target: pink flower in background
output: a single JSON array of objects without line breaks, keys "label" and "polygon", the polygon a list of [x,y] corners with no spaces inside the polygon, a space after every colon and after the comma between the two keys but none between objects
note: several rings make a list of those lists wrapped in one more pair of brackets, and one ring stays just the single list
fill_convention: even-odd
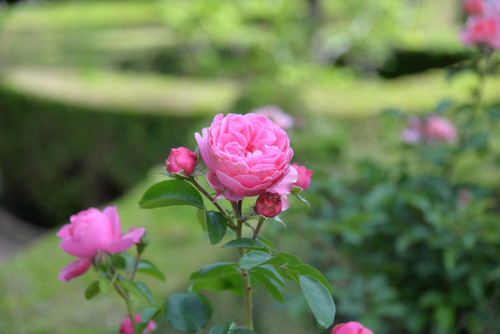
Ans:
[{"label": "pink flower in background", "polygon": [[313,171],[312,170],[308,170],[305,166],[300,166],[295,163],[291,165],[297,170],[298,174],[298,179],[295,183],[294,185],[300,188],[304,191],[308,189],[310,185],[311,181],[311,176],[313,175]]},{"label": "pink flower in background", "polygon": [[432,115],[426,120],[425,135],[429,140],[439,141],[443,141],[453,145],[457,140],[457,134],[455,126],[451,122],[444,118],[436,115]]},{"label": "pink flower in background", "polygon": [[409,118],[409,128],[403,130],[401,136],[402,141],[409,144],[416,144],[422,141],[433,142],[445,142],[449,144],[455,144],[458,138],[457,132],[455,126],[449,121],[443,117],[436,115],[431,115],[420,118],[414,116]]},{"label": "pink flower in background", "polygon": [[131,228],[127,234],[121,234],[121,226],[116,207],[112,206],[108,206],[102,212],[95,208],[90,208],[70,217],[70,223],[63,226],[57,233],[61,240],[60,247],[66,252],[81,259],[71,263],[62,269],[59,275],[59,280],[66,281],[83,274],[88,270],[92,263],[92,261],[99,251],[113,253],[118,253],[126,250],[134,244],[138,243],[145,231],[144,227],[137,229]]},{"label": "pink flower in background", "polygon": [[[207,174],[210,184],[215,186],[219,198],[226,198],[233,201],[241,200],[246,196],[250,197],[263,194],[283,180],[290,170],[290,161],[293,155],[293,151],[290,146],[289,139],[285,131],[267,118],[262,116],[250,113],[245,115],[231,114],[224,116],[220,114],[215,117],[210,127],[203,129],[202,134],[196,133],[195,137],[199,146],[201,156],[210,173]],[[230,198],[225,196],[231,190]]]},{"label": "pink flower in background", "polygon": [[469,0],[464,2],[464,9],[470,14],[466,21],[465,27],[461,32],[460,37],[465,46],[486,46],[492,49],[500,49],[500,0],[488,0],[484,1],[478,0]]},{"label": "pink flower in background", "polygon": [[360,323],[356,322],[346,322],[348,323],[344,323],[336,325],[332,330],[331,334],[372,334],[374,333],[370,330],[362,326]]},{"label": "pink flower in background", "polygon": [[166,162],[166,168],[168,172],[173,173],[177,173],[184,172],[185,176],[190,176],[196,166],[197,161],[197,157],[195,153],[188,149],[184,147],[180,147],[178,148],[172,149],[170,154]]},{"label": "pink flower in background", "polygon": [[[122,322],[121,326],[120,331],[121,334],[135,334],[130,317],[128,317]],[[146,334],[156,329],[156,325],[154,321],[151,319],[148,323],[147,327],[145,328],[141,334]],[[141,315],[137,313],[134,317],[134,319],[136,323],[140,323],[141,319]]]},{"label": "pink flower in background", "polygon": [[290,129],[294,127],[294,118],[290,115],[282,111],[282,109],[275,105],[270,105],[262,107],[252,110],[251,112],[268,118],[280,127],[285,130]]},{"label": "pink flower in background", "polygon": [[408,119],[409,128],[403,130],[401,136],[402,141],[409,144],[416,144],[420,142],[423,138],[423,130],[424,126],[422,121],[419,117],[413,116]]},{"label": "pink flower in background", "polygon": [[483,1],[481,0],[465,0],[463,4],[465,11],[470,14],[477,14],[482,13],[484,6]]}]

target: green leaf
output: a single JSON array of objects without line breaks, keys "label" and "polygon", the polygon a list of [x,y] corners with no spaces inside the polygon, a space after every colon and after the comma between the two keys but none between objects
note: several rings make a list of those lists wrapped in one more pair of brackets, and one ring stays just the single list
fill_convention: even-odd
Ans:
[{"label": "green leaf", "polygon": [[242,239],[238,239],[232,240],[225,244],[222,248],[226,248],[233,247],[249,249],[256,250],[267,250],[268,248],[266,245],[259,241],[248,238],[240,238]]},{"label": "green leaf", "polygon": [[110,290],[112,286],[112,282],[111,281],[108,277],[104,276],[101,276],[98,283],[99,290],[104,294],[106,294]]},{"label": "green leaf", "polygon": [[161,308],[156,306],[150,306],[148,307],[147,307],[141,311],[141,323],[145,323],[146,324],[152,319],[160,312],[161,312]]},{"label": "green leaf", "polygon": [[323,331],[333,324],[336,311],[335,305],[332,297],[327,287],[314,277],[307,275],[301,275],[299,278],[301,289],[306,299],[306,300],[314,315],[319,328]]},{"label": "green leaf", "polygon": [[216,277],[221,274],[226,273],[234,272],[238,272],[238,265],[233,262],[222,262],[203,266],[198,272],[194,272],[189,279],[196,279],[201,277],[205,278],[210,277]]},{"label": "green leaf", "polygon": [[259,273],[264,275],[275,281],[284,287],[285,287],[285,282],[283,278],[283,277],[274,266],[270,265],[261,265],[261,266],[253,268],[252,271],[255,272],[259,272]]},{"label": "green leaf", "polygon": [[233,321],[227,321],[218,324],[210,329],[209,333],[207,334],[228,334],[228,333],[233,323]]},{"label": "green leaf", "polygon": [[256,281],[264,286],[269,293],[279,302],[283,304],[285,301],[282,294],[280,290],[279,284],[276,281],[261,273],[256,271],[252,271],[251,274],[251,279]]},{"label": "green leaf", "polygon": [[284,268],[298,271],[299,275],[306,275],[311,276],[315,278],[319,281],[329,290],[330,294],[334,293],[333,292],[333,291],[330,284],[318,270],[314,268],[309,265],[303,264],[299,264],[301,265],[288,265]]},{"label": "green leaf", "polygon": [[183,293],[171,295],[166,302],[166,317],[167,319],[173,327],[181,331],[192,333],[198,332],[200,330],[206,325],[210,318],[212,313],[211,307],[206,299],[200,293]]},{"label": "green leaf", "polygon": [[266,262],[267,261],[271,260],[272,256],[269,254],[265,252],[259,251],[251,251],[243,256],[239,261],[239,264],[240,268],[245,269],[250,269]]},{"label": "green leaf", "polygon": [[177,205],[191,205],[200,209],[204,208],[203,200],[199,192],[188,183],[180,180],[166,180],[158,183],[149,188],[144,194],[139,203],[141,208],[153,208]]},{"label": "green leaf", "polygon": [[99,283],[99,281],[95,281],[91,283],[90,283],[86,289],[85,292],[85,298],[88,300],[92,299],[92,298],[100,292]]},{"label": "green leaf", "polygon": [[137,268],[137,272],[147,274],[156,278],[161,281],[165,282],[165,278],[164,274],[160,271],[158,269],[153,263],[147,260],[145,260],[141,259],[139,263]]},{"label": "green leaf", "polygon": [[231,281],[225,278],[219,277],[210,277],[212,278],[200,279],[196,279],[191,286],[191,291],[196,292],[205,290],[214,291],[221,291],[228,290],[234,287]]},{"label": "green leaf", "polygon": [[134,282],[137,286],[143,293],[147,298],[150,304],[155,304],[154,298],[151,292],[147,286],[143,283],[139,281]]},{"label": "green leaf", "polygon": [[205,210],[200,209],[198,210],[197,211],[197,219],[199,223],[202,228],[203,231],[206,231],[207,229],[206,221],[205,216]]},{"label": "green leaf", "polygon": [[261,236],[260,235],[257,239],[261,242],[267,246],[267,248],[271,250],[271,251],[275,251],[275,248],[272,242],[269,240]]},{"label": "green leaf", "polygon": [[278,253],[274,255],[273,254],[272,259],[271,259],[265,263],[270,264],[274,266],[282,266],[288,264],[292,265],[296,265],[301,264],[301,261],[295,256],[291,254],[287,253]]},{"label": "green leaf", "polygon": [[150,302],[149,298],[143,291],[135,282],[128,280],[118,280],[117,283],[119,285],[126,290],[137,297],[138,298],[146,302]]},{"label": "green leaf", "polygon": [[220,242],[223,238],[226,232],[227,228],[227,222],[222,213],[218,212],[210,211],[206,211],[205,216],[206,222],[209,238],[211,245],[214,245]]}]

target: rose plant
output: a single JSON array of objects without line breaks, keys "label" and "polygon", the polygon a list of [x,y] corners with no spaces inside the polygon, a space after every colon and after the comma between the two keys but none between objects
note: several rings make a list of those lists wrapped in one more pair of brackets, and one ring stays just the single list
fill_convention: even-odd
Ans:
[{"label": "rose plant", "polygon": [[[93,265],[100,278],[88,287],[85,296],[89,299],[100,292],[104,293],[113,288],[125,301],[128,314],[121,327],[121,333],[146,333],[155,328],[154,319],[163,315],[173,327],[181,331],[195,333],[206,325],[212,314],[211,302],[201,293],[207,290],[227,290],[243,298],[244,319],[237,319],[229,315],[227,320],[210,329],[210,334],[241,333],[254,333],[252,293],[254,289],[260,286],[267,290],[278,302],[284,303],[283,290],[286,281],[297,282],[321,330],[333,325],[335,310],[331,286],[318,270],[302,262],[293,254],[276,251],[272,242],[260,234],[269,219],[283,223],[278,215],[289,208],[288,197],[292,195],[306,202],[301,195],[310,185],[313,172],[292,162],[293,152],[287,132],[265,116],[251,113],[244,115],[232,114],[215,116],[211,125],[195,135],[198,147],[194,152],[184,147],[173,148],[165,163],[166,175],[169,179],[153,185],[145,192],[139,203],[142,208],[149,209],[168,206],[188,205],[198,209],[200,220],[212,246],[221,243],[226,236],[229,240],[221,247],[237,250],[239,261],[208,264],[191,274],[188,292],[172,295],[163,303],[157,303],[146,284],[136,279],[136,273],[144,273],[164,281],[164,276],[153,263],[141,257],[150,239],[144,230],[132,228],[127,234],[121,234],[117,208],[109,207],[101,211],[92,208],[71,217],[71,224],[65,225],[59,232],[62,250],[80,258],[61,271],[60,279],[66,281],[82,274]],[[130,297],[138,298],[148,305],[137,314]],[[134,245],[136,250],[135,257],[125,252]]]}]

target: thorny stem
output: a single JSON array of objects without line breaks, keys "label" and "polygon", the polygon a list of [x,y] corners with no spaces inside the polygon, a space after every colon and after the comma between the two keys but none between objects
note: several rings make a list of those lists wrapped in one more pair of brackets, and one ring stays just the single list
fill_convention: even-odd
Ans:
[{"label": "thorny stem", "polygon": [[138,266],[140,259],[141,255],[142,254],[138,253],[136,259],[133,270],[130,277],[130,280],[133,281],[135,277],[136,271],[137,273]]},{"label": "thorny stem", "polygon": [[[253,331],[253,324],[252,301],[252,289],[248,270],[242,268],[241,272],[243,280],[243,292],[245,312],[245,327]],[[237,202],[231,202],[234,211],[236,216],[237,223],[236,230],[237,238],[240,239],[242,238],[242,233],[243,221],[241,212],[242,204],[242,200]],[[240,257],[244,256],[245,252],[244,248],[239,248]]]}]

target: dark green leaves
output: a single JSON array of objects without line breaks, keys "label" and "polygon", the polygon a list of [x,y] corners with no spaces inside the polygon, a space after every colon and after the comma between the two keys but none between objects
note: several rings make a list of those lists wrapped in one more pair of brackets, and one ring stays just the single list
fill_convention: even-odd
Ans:
[{"label": "dark green leaves", "polygon": [[158,183],[149,188],[144,194],[139,203],[142,208],[153,208],[177,205],[191,205],[200,209],[204,208],[203,200],[199,192],[188,183],[180,180],[166,180]]},{"label": "dark green leaves", "polygon": [[224,245],[223,248],[234,247],[238,248],[242,248],[254,250],[266,250],[268,247],[263,243],[257,240],[255,240],[248,238],[240,238],[242,239],[238,239],[232,240]]},{"label": "dark green leaves", "polygon": [[209,239],[211,244],[214,245],[220,242],[224,236],[226,232],[227,228],[227,223],[224,217],[220,212],[206,211],[205,216]]},{"label": "dark green leaves", "polygon": [[174,328],[184,332],[193,333],[197,332],[204,327],[211,317],[212,311],[211,307],[207,299],[202,295],[198,293],[183,293],[179,294],[175,294],[170,296],[166,303],[166,318]]},{"label": "dark green leaves", "polygon": [[100,292],[99,283],[99,281],[94,281],[88,286],[85,292],[85,298],[88,300],[92,299],[92,298]]}]

